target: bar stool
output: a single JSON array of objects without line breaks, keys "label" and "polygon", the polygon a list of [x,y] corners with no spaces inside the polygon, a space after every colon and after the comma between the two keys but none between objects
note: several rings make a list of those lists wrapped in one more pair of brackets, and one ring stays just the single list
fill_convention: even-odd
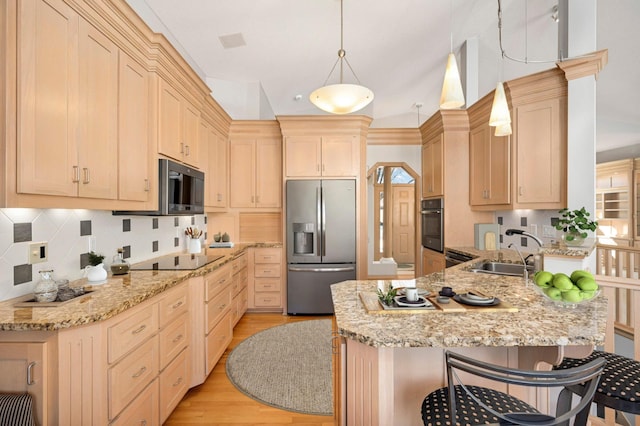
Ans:
[{"label": "bar stool", "polygon": [[[604,406],[618,411],[636,415],[640,413],[640,362],[617,354],[594,350],[591,355],[583,359],[565,358],[561,364],[553,368],[559,370],[573,368],[586,364],[596,359],[605,359],[605,365],[597,388],[592,401],[597,405],[598,417],[604,418]],[[584,386],[579,384],[565,387],[567,391],[577,395],[582,395],[585,391]]]},{"label": "bar stool", "polygon": [[[574,426],[586,426],[589,409],[600,375],[604,368],[605,361],[600,357],[576,367],[561,370],[543,371],[521,370],[487,363],[447,351],[445,355],[448,381],[449,386],[435,391],[426,396],[422,404],[421,414],[425,426],[497,424],[511,424],[533,426],[567,425],[569,420],[575,418]],[[540,412],[528,404],[508,394],[483,386],[464,385],[458,378],[457,371],[461,371],[497,382],[524,386],[548,388],[552,387],[565,388],[581,383],[585,383],[585,390],[579,402],[573,407],[568,407],[564,410],[557,410],[555,417]],[[567,404],[557,404],[563,407]]]}]

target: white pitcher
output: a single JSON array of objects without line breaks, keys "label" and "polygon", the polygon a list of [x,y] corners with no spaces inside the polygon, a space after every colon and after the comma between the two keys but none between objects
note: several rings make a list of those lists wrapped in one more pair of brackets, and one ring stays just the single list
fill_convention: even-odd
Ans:
[{"label": "white pitcher", "polygon": [[106,280],[107,276],[107,272],[104,268],[104,264],[100,262],[100,264],[95,266],[89,265],[85,267],[84,275],[86,276],[89,282],[95,282],[102,281]]}]

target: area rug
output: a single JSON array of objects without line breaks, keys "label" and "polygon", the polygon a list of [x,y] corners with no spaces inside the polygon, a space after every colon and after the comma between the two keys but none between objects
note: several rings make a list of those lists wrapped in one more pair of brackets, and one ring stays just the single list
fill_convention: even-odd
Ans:
[{"label": "area rug", "polygon": [[237,345],[229,355],[226,362],[226,372],[229,379],[239,391],[252,398],[265,404],[285,410],[307,414],[322,415],[332,415],[333,411],[331,329],[331,320],[323,319],[294,322],[274,327],[258,333],[246,339]]}]

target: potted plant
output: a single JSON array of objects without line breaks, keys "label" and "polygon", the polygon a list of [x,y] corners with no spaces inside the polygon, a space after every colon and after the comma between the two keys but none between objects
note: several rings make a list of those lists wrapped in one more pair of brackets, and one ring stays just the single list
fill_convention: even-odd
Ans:
[{"label": "potted plant", "polygon": [[91,250],[88,254],[89,265],[93,266],[97,266],[103,263],[104,255],[101,255],[96,253],[92,251]]},{"label": "potted plant", "polygon": [[583,207],[580,209],[570,210],[566,208],[559,211],[562,216],[559,220],[555,228],[564,232],[564,240],[567,245],[574,246],[581,246],[588,235],[588,231],[595,231],[598,225],[598,221],[593,221],[589,219],[590,213]]}]

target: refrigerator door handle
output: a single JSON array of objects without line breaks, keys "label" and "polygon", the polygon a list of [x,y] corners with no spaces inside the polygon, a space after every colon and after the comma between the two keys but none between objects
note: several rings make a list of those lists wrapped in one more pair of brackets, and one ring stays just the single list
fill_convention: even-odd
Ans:
[{"label": "refrigerator door handle", "polygon": [[321,256],[324,257],[326,256],[326,230],[325,226],[326,220],[326,210],[324,192],[324,188],[320,187],[321,201],[321,231],[322,249]]},{"label": "refrigerator door handle", "polygon": [[347,267],[322,268],[305,268],[289,266],[287,270],[294,272],[347,272],[354,271],[355,267],[351,266]]},{"label": "refrigerator door handle", "polygon": [[317,253],[318,257],[323,255],[323,233],[321,228],[322,224],[322,214],[323,210],[322,201],[321,187],[316,187],[316,212],[317,216],[316,221],[316,227]]}]

